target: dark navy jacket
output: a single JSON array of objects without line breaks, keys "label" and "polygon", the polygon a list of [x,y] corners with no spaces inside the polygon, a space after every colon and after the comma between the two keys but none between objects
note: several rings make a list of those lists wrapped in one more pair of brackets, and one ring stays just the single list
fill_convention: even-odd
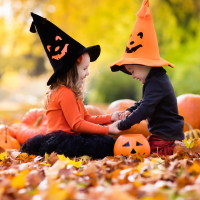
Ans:
[{"label": "dark navy jacket", "polygon": [[133,112],[118,124],[118,128],[121,130],[129,129],[132,125],[136,124],[145,119],[148,119],[148,128],[149,132],[156,135],[164,140],[184,140],[184,131],[183,133],[184,125],[184,117],[178,114],[177,101],[173,87],[165,69],[161,67],[152,67],[152,68],[146,78],[145,82],[143,86],[142,96],[142,100],[141,100],[126,110]]}]

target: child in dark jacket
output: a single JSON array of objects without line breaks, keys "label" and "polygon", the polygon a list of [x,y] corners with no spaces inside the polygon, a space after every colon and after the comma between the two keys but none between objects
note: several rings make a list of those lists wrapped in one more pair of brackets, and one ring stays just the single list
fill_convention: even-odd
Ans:
[{"label": "child in dark jacket", "polygon": [[178,114],[177,101],[173,87],[169,78],[163,66],[168,65],[173,68],[173,65],[160,57],[159,52],[156,35],[154,28],[150,10],[148,0],[144,0],[141,8],[137,14],[137,19],[130,38],[122,58],[111,65],[111,70],[116,71],[120,70],[132,76],[133,79],[136,79],[143,83],[142,99],[126,110],[121,116],[121,121],[118,125],[119,130],[125,130],[145,119],[148,119],[148,131],[152,134],[148,139],[151,149],[151,153],[157,152],[161,155],[169,155],[173,154],[174,144],[175,140],[184,140],[184,135],[183,131],[184,125],[184,118]]},{"label": "child in dark jacket", "polygon": [[[160,154],[172,154],[174,146],[174,140],[180,140],[184,139],[183,129],[184,123],[183,117],[178,114],[177,101],[172,84],[167,74],[166,75],[166,70],[161,67],[150,67],[142,65],[125,65],[125,67],[132,75],[133,79],[139,79],[143,84],[142,100],[136,103],[125,111],[121,116],[123,120],[118,124],[118,128],[121,130],[129,129],[132,125],[136,124],[145,119],[148,119],[148,126],[149,132],[153,134],[149,139],[150,144],[152,152],[157,152],[157,147]],[[141,79],[143,74],[144,74],[145,79]],[[137,75],[139,71],[143,71],[138,75]],[[166,141],[168,142],[163,142],[162,140]],[[144,73],[146,69],[146,74]],[[163,144],[165,146],[162,148]]]}]

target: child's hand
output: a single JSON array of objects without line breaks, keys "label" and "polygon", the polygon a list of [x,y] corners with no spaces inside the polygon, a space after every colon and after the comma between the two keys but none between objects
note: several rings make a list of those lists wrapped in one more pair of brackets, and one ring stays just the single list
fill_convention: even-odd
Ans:
[{"label": "child's hand", "polygon": [[119,120],[121,120],[121,114],[125,111],[118,111],[114,112],[111,116],[111,121],[113,122]]},{"label": "child's hand", "polygon": [[131,112],[127,111],[126,111],[122,113],[120,117],[121,120],[125,118],[127,118],[125,117],[131,114]]},{"label": "child's hand", "polygon": [[109,132],[107,133],[111,134],[116,135],[121,133],[123,131],[118,129],[118,123],[121,121],[119,120],[115,122],[110,125],[109,126]]}]

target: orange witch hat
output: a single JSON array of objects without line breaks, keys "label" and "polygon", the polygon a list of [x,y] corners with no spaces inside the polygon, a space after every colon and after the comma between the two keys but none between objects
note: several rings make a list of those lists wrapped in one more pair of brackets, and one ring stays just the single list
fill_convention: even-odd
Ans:
[{"label": "orange witch hat", "polygon": [[111,67],[111,71],[115,72],[120,70],[128,74],[130,74],[123,65],[127,64],[137,64],[149,66],[154,67],[160,67],[168,65],[174,68],[173,64],[172,64],[165,60],[161,58],[160,59],[159,50],[156,34],[152,18],[148,0],[144,0],[140,9],[136,14],[137,18],[126,48],[121,59],[117,61],[110,66]]}]

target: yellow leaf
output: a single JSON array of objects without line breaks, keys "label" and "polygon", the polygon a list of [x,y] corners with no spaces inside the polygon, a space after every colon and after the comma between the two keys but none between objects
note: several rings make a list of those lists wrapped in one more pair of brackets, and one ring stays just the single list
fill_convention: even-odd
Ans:
[{"label": "yellow leaf", "polygon": [[68,194],[68,193],[67,191],[62,189],[58,188],[58,184],[57,183],[53,185],[48,189],[48,191],[47,195],[45,199],[52,200],[56,200],[54,199],[59,200],[64,200],[68,198],[66,198]]},{"label": "yellow leaf", "polygon": [[188,141],[186,136],[185,139],[183,141],[186,147],[188,148],[192,148],[194,145],[194,140],[192,139],[188,139]]},{"label": "yellow leaf", "polygon": [[196,162],[194,162],[194,164],[186,170],[189,172],[190,173],[200,174],[200,164]]},{"label": "yellow leaf", "polygon": [[74,174],[78,176],[82,176],[84,174],[80,172],[74,172]]},{"label": "yellow leaf", "polygon": [[151,197],[145,197],[141,199],[143,200],[166,200],[166,198],[162,195],[158,194],[158,195]]},{"label": "yellow leaf", "polygon": [[18,155],[17,159],[21,161],[22,162],[26,162],[28,159],[28,154],[26,153],[22,153]]},{"label": "yellow leaf", "polygon": [[4,152],[0,154],[0,160],[3,160],[3,158],[7,158],[7,152]]},{"label": "yellow leaf", "polygon": [[21,171],[18,175],[13,178],[11,182],[11,186],[19,189],[24,188],[26,183],[26,176],[29,172],[29,170],[23,170],[25,171]]},{"label": "yellow leaf", "polygon": [[79,157],[82,159],[86,159],[91,160],[89,159],[93,158],[86,155]]},{"label": "yellow leaf", "polygon": [[155,163],[164,163],[165,161],[160,158],[152,158],[152,160],[151,161]]},{"label": "yellow leaf", "polygon": [[46,166],[50,166],[52,165],[44,162],[43,162],[38,165]]},{"label": "yellow leaf", "polygon": [[81,160],[77,162],[73,161],[69,161],[71,162],[67,164],[71,164],[76,167],[81,167],[82,162],[82,158]]},{"label": "yellow leaf", "polygon": [[60,160],[63,161],[69,161],[65,164],[69,165],[70,164],[76,167],[81,167],[82,161],[82,157],[81,160],[77,162],[73,160],[70,160],[67,156],[67,158],[63,155],[57,155]]},{"label": "yellow leaf", "polygon": [[61,155],[57,154],[59,155],[57,155],[59,159],[63,161],[70,160],[67,156],[67,159],[63,154]]},{"label": "yellow leaf", "polygon": [[46,153],[45,154],[45,161],[47,161],[50,155]]},{"label": "yellow leaf", "polygon": [[138,181],[134,181],[133,184],[137,187],[141,187],[142,185],[142,183]]}]

